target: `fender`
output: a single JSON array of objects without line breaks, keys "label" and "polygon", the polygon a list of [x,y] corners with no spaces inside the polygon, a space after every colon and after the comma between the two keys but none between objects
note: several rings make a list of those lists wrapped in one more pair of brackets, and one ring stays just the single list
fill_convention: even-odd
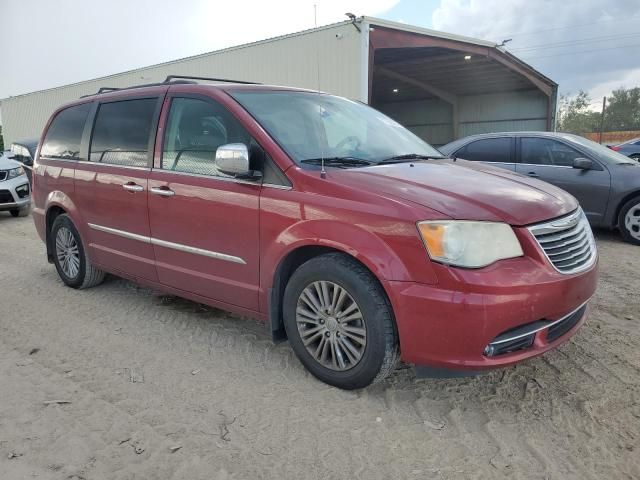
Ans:
[{"label": "fender", "polygon": [[[79,210],[71,198],[63,192],[55,189],[48,194],[44,202],[43,217],[40,223],[43,227],[44,238],[47,248],[47,256],[51,254],[51,247],[48,236],[47,223],[48,216],[51,208],[58,207],[65,211],[68,216],[69,216],[82,237],[84,239],[88,238],[88,234],[85,222]],[[86,253],[90,255],[90,251]]]}]

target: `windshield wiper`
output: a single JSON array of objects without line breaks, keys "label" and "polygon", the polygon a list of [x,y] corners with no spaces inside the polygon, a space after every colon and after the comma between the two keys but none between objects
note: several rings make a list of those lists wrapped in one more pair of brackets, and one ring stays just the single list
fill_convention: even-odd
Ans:
[{"label": "windshield wiper", "polygon": [[312,158],[304,159],[299,162],[306,163],[316,165],[322,165],[323,161],[325,165],[339,167],[348,167],[367,166],[372,164],[372,162],[365,160],[353,157],[329,157],[325,158]]},{"label": "windshield wiper", "polygon": [[411,154],[406,154],[394,156],[384,159],[378,162],[378,164],[400,163],[403,162],[414,160],[424,159],[428,160],[441,159],[448,158],[444,156],[415,154],[416,153],[409,153]]}]

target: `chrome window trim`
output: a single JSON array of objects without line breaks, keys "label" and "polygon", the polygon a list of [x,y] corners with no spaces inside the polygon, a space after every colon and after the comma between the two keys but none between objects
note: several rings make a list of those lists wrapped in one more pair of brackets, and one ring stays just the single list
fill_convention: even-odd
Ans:
[{"label": "chrome window trim", "polygon": [[39,157],[40,160],[56,161],[75,164],[80,163],[91,165],[97,165],[111,167],[132,169],[140,171],[151,171],[151,168],[147,166],[146,167],[136,166],[121,165],[103,162],[99,162],[91,161],[83,159],[65,159],[50,157]]},{"label": "chrome window trim", "polygon": [[246,261],[240,257],[212,251],[190,246],[141,235],[121,230],[90,223],[89,228],[99,231],[134,240],[180,251],[225,261],[246,265]]},{"label": "chrome window trim", "polygon": [[525,166],[542,167],[548,167],[559,168],[572,169],[575,167],[563,165],[558,165],[540,164],[520,163],[516,164],[519,165]]},{"label": "chrome window trim", "polygon": [[590,300],[590,298],[579,306],[569,313],[565,315],[559,319],[532,330],[525,333],[519,334],[508,338],[493,342],[489,343],[489,345],[498,345],[502,343],[508,342],[529,336],[530,335],[551,327],[565,320],[569,317],[574,314],[586,305]]},{"label": "chrome window trim", "polygon": [[201,178],[212,179],[243,184],[286,190],[292,190],[291,186],[272,184],[255,182],[212,175],[199,174],[187,172],[174,171],[158,168],[131,166],[121,165],[99,162],[94,162],[86,160],[66,159],[62,159],[47,157],[39,157],[44,160],[59,161],[69,163],[76,163],[81,162],[93,165],[102,165],[110,167],[133,169],[140,171],[153,171],[162,172],[184,176],[191,176]]},{"label": "chrome window trim", "polygon": [[210,175],[187,172],[168,170],[160,168],[154,168],[153,171],[161,172],[169,174],[173,174],[181,176],[187,176],[206,179],[219,180],[223,181],[256,186],[260,187],[261,186],[271,188],[277,188],[291,191],[292,187],[283,185],[270,184],[250,181],[248,180],[237,179],[232,177],[225,177],[214,175]]},{"label": "chrome window trim", "polygon": [[[597,257],[597,246],[589,222],[581,208],[579,208],[570,214],[550,221],[529,226],[527,229],[531,234],[550,265],[558,272],[564,275],[568,275],[578,273],[589,269],[596,263]],[[552,233],[570,228],[576,227],[581,221],[585,221],[585,227],[588,231],[586,233],[591,251],[591,255],[585,263],[575,268],[568,270],[562,270],[558,269],[551,259],[542,245],[536,237],[536,234],[540,235]]]}]

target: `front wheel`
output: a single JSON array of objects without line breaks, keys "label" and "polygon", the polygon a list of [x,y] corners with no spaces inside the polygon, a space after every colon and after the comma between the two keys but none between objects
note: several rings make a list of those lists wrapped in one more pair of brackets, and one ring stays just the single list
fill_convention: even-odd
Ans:
[{"label": "front wheel", "polygon": [[64,213],[55,218],[50,234],[54,253],[54,263],[59,276],[66,285],[73,288],[80,289],[88,288],[97,285],[103,281],[105,273],[92,265],[87,255],[79,233],[69,216]]},{"label": "front wheel", "polygon": [[628,242],[638,245],[640,245],[640,196],[637,196],[625,203],[621,209],[619,220],[619,225],[623,238]]},{"label": "front wheel", "polygon": [[20,217],[25,217],[29,215],[29,207],[24,207],[20,209],[14,209],[10,210],[11,215],[15,218]]},{"label": "front wheel", "polygon": [[361,388],[385,378],[394,370],[399,361],[398,337],[391,307],[379,282],[365,267],[347,255],[339,253],[330,253],[313,258],[298,268],[291,277],[285,290],[283,307],[285,329],[294,351],[305,367],[317,378],[331,385],[348,390]]}]

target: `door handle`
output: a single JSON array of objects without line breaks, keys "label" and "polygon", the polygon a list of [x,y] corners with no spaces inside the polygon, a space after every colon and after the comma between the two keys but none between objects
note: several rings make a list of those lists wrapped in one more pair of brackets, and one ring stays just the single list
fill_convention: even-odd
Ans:
[{"label": "door handle", "polygon": [[144,189],[144,187],[140,185],[131,182],[129,183],[123,184],[122,187],[126,190],[130,192],[142,192]]},{"label": "door handle", "polygon": [[527,174],[528,176],[536,178],[540,176],[535,172],[528,172]]},{"label": "door handle", "polygon": [[174,196],[175,192],[167,187],[151,187],[150,192],[157,195],[169,197],[170,196]]}]

